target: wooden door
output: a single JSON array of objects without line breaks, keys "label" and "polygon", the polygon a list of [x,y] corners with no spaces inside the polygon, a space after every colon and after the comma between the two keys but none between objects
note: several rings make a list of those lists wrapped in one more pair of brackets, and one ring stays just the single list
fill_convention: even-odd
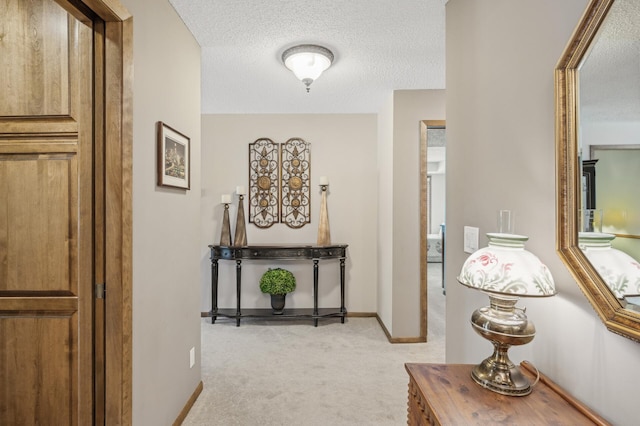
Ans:
[{"label": "wooden door", "polygon": [[94,178],[94,158],[100,159],[100,150],[94,142],[93,23],[78,19],[52,0],[2,0],[0,4],[0,155],[0,425],[46,424],[57,425],[86,425],[94,423],[95,387],[94,354],[94,286],[103,250],[94,241],[101,241],[101,230],[95,225],[103,222],[101,209],[94,209],[94,194],[100,198],[102,181]]}]

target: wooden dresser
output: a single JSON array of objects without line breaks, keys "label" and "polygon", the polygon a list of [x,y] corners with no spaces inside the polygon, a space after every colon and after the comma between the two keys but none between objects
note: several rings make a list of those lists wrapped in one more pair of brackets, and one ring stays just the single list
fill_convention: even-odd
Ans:
[{"label": "wooden dresser", "polygon": [[[519,397],[502,395],[483,388],[474,382],[471,376],[472,364],[424,364],[406,363],[405,367],[410,376],[408,402],[408,425],[415,425],[515,425],[519,426],[530,425],[609,425],[609,423],[571,396],[542,374],[530,395]],[[532,368],[527,362],[521,364],[523,372],[533,379]]]}]

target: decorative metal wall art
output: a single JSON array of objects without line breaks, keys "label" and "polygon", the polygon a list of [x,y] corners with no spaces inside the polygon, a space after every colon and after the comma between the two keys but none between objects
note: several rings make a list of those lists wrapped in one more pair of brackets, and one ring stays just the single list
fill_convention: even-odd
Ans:
[{"label": "decorative metal wall art", "polygon": [[280,221],[292,228],[300,228],[310,222],[310,144],[299,138],[291,138],[285,143],[279,145],[267,138],[261,138],[249,144],[249,222],[261,228],[267,228]]},{"label": "decorative metal wall art", "polygon": [[310,144],[299,138],[292,138],[281,145],[281,203],[282,207],[281,212],[281,221],[291,228],[300,228],[310,221]]},{"label": "decorative metal wall art", "polygon": [[257,226],[261,228],[267,228],[279,221],[279,192],[278,188],[279,168],[279,152],[278,145],[268,138],[263,138],[257,140],[249,145],[249,221]]}]

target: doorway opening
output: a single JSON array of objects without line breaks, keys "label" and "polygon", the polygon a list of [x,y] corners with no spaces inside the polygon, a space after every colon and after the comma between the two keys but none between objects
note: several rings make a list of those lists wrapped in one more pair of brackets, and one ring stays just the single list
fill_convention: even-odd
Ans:
[{"label": "doorway opening", "polygon": [[440,338],[444,339],[445,331],[445,287],[444,268],[445,258],[444,254],[446,230],[445,219],[445,191],[446,145],[446,124],[444,120],[423,120],[420,124],[420,254],[421,334],[428,341]]}]

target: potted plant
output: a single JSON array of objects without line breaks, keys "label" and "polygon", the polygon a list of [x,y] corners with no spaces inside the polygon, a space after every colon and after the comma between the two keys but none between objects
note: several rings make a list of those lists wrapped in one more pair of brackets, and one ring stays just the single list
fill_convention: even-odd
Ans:
[{"label": "potted plant", "polygon": [[267,293],[271,295],[271,304],[274,314],[279,315],[283,313],[286,294],[295,290],[296,286],[296,280],[293,274],[288,270],[280,268],[269,269],[262,276],[259,283],[260,289],[263,293]]}]

